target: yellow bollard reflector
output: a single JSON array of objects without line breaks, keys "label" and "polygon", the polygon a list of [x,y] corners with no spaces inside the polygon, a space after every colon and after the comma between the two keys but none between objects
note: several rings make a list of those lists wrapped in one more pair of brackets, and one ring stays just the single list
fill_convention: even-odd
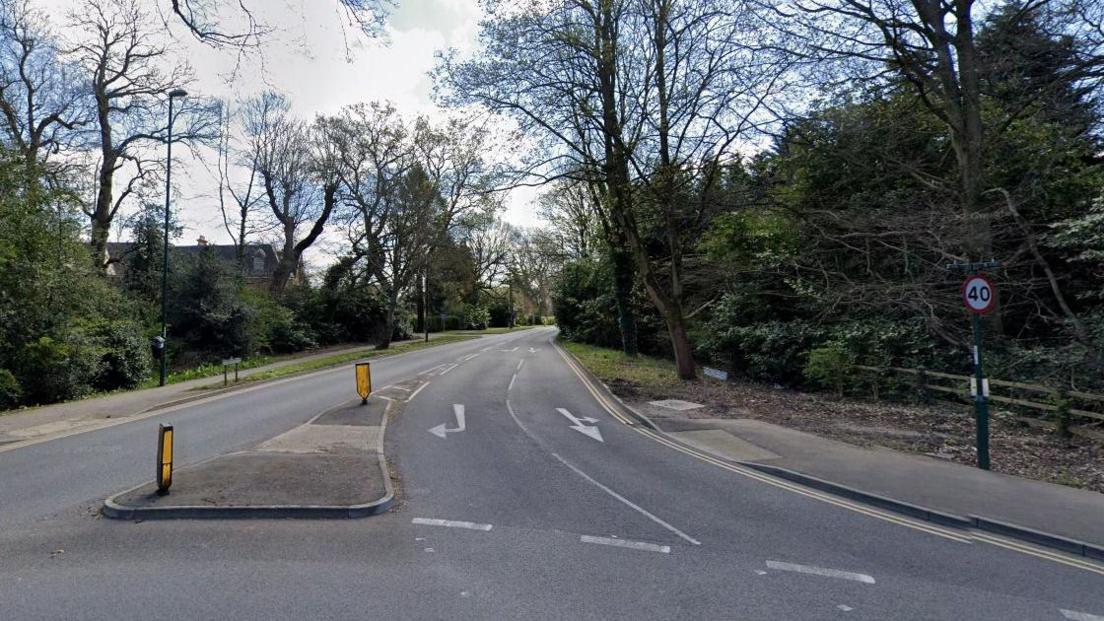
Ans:
[{"label": "yellow bollard reflector", "polygon": [[159,494],[166,494],[172,483],[173,455],[173,427],[170,425],[159,425],[159,438],[157,458],[157,486]]},{"label": "yellow bollard reflector", "polygon": [[370,367],[370,362],[359,362],[355,364],[355,371],[357,391],[362,400],[362,404],[366,402],[372,390]]}]

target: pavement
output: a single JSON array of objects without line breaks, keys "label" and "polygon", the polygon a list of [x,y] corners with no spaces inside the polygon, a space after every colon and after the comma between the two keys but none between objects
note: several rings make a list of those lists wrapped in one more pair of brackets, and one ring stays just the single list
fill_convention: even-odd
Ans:
[{"label": "pavement", "polygon": [[5,619],[109,618],[114,619],[361,619],[368,616],[407,619],[853,619],[1104,620],[1104,566],[1091,560],[1025,544],[1000,535],[921,521],[789,482],[702,452],[627,417],[552,344],[554,329],[541,329],[440,346],[372,363],[375,384],[399,387],[406,405],[389,419],[383,445],[395,482],[396,504],[387,512],[364,520],[102,520],[101,500],[150,479],[157,424],[174,424],[180,468],[259,446],[350,400],[354,379],[347,368],[282,380],[170,408],[145,419],[0,451],[0,593]]}]

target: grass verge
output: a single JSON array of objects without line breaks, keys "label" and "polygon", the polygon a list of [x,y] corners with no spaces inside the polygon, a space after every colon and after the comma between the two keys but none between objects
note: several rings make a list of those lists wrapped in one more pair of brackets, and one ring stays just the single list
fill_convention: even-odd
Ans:
[{"label": "grass verge", "polygon": [[[385,350],[372,349],[338,353],[331,356],[316,358],[252,374],[242,378],[238,383],[252,382],[269,380],[331,367],[362,360],[408,352],[472,339],[476,336],[455,334],[443,334],[432,339],[428,343],[423,341],[409,341],[397,344]],[[222,388],[222,383],[203,386],[204,389]]]},{"label": "grass verge", "polygon": [[667,360],[642,355],[628,356],[621,351],[568,341],[561,340],[559,344],[575,356],[584,366],[621,396],[630,396],[644,392],[648,394],[666,394],[681,384],[675,371],[674,364]]}]

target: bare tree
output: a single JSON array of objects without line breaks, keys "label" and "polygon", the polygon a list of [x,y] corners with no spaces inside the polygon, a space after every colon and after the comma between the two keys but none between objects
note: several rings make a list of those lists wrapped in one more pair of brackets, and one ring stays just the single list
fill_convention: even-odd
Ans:
[{"label": "bare tree", "polygon": [[[272,230],[271,223],[266,221],[263,216],[266,209],[265,196],[257,171],[257,153],[235,146],[236,129],[231,108],[228,102],[224,102],[222,108],[222,120],[217,152],[218,201],[223,224],[235,247],[236,260],[241,270],[245,270],[245,250],[249,240]],[[243,180],[239,174],[244,169],[248,169],[248,176]]]},{"label": "bare tree", "polygon": [[[261,2],[251,3],[246,0],[167,0],[172,14],[198,40],[216,47],[250,48],[258,45],[263,36],[271,30],[258,15]],[[394,0],[338,0],[337,5],[343,9],[347,17],[369,36],[377,36],[381,34],[391,7],[395,4]]]},{"label": "bare tree", "polygon": [[11,142],[23,157],[29,182],[36,178],[35,169],[51,155],[72,145],[77,139],[75,130],[91,120],[84,95],[78,87],[77,73],[72,66],[62,61],[56,39],[43,15],[30,7],[27,0],[13,0],[0,5],[0,123]]},{"label": "bare tree", "polygon": [[245,111],[245,124],[256,172],[262,184],[264,197],[280,235],[281,251],[270,285],[273,292],[282,292],[299,270],[303,254],[320,236],[336,205],[336,173],[333,160],[329,156],[329,147],[319,142],[329,141],[329,135],[322,129],[311,127],[291,114],[289,101],[280,94],[269,91],[248,102]]},{"label": "bare tree", "polygon": [[[94,203],[85,210],[91,221],[91,244],[95,259],[106,266],[106,244],[113,220],[129,198],[137,198],[156,176],[162,164],[159,154],[150,153],[147,147],[167,141],[167,124],[163,106],[169,90],[187,84],[192,78],[191,68],[185,63],[172,64],[167,73],[160,67],[170,60],[165,47],[154,42],[156,32],[147,13],[140,8],[136,0],[86,0],[70,17],[79,37],[68,54],[82,69],[87,77],[95,108],[96,143],[100,154],[97,175],[97,191]],[[173,141],[189,144],[213,140],[219,125],[215,106],[187,99],[177,114],[179,126],[174,128]],[[124,179],[118,192],[116,182],[119,175]]]}]

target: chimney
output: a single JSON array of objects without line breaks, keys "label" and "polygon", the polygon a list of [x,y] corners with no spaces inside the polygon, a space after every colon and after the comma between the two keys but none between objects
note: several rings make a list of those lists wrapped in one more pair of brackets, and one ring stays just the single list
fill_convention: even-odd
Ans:
[{"label": "chimney", "polygon": [[203,247],[207,246],[208,242],[205,237],[201,235],[196,241],[198,246]]}]

